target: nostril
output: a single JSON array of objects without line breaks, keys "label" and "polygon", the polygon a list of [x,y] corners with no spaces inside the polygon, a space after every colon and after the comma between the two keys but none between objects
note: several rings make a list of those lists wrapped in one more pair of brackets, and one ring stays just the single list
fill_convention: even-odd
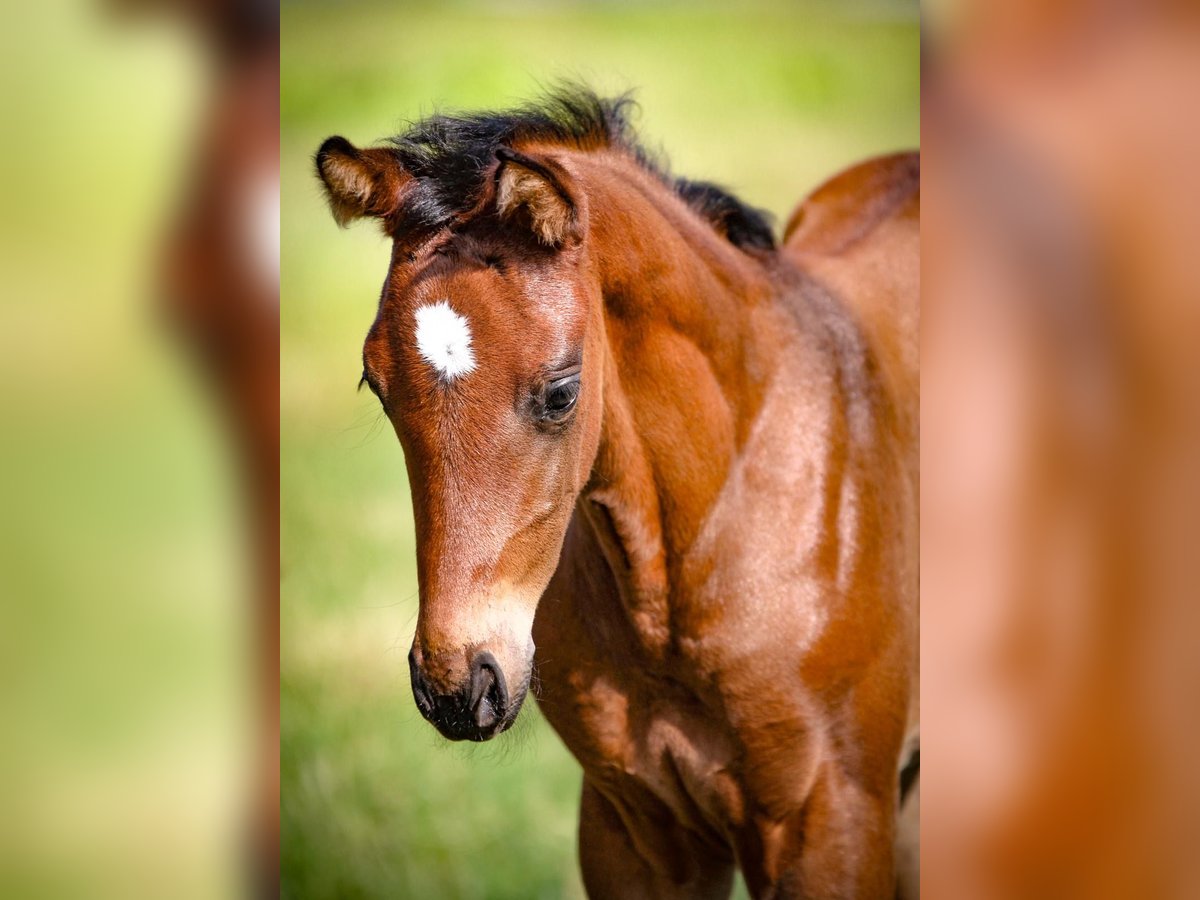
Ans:
[{"label": "nostril", "polygon": [[483,730],[492,726],[500,717],[500,711],[495,708],[492,688],[495,683],[495,678],[490,669],[483,668],[474,683],[473,690],[471,708],[476,726]]},{"label": "nostril", "polygon": [[428,716],[432,710],[433,705],[429,691],[416,660],[415,651],[411,651],[408,657],[410,672],[410,679],[415,703],[423,715]]},{"label": "nostril", "polygon": [[504,713],[508,710],[509,702],[509,698],[505,679],[500,669],[497,667],[493,670],[494,680],[492,687],[493,702],[496,708]]},{"label": "nostril", "polygon": [[483,664],[473,668],[470,686],[470,692],[468,708],[473,710],[477,708],[494,682],[494,675],[490,666]]},{"label": "nostril", "polygon": [[477,656],[472,664],[471,692],[469,706],[477,727],[481,729],[490,729],[502,720],[507,711],[508,695],[502,671],[492,654],[485,651]]}]

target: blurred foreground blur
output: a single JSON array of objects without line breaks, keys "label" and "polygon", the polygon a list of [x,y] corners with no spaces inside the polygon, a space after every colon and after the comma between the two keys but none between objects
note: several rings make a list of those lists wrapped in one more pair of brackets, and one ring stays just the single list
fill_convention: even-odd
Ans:
[{"label": "blurred foreground blur", "polygon": [[924,165],[922,384],[923,771],[923,889],[932,898],[1200,897],[1200,639],[1200,553],[1200,166],[1200,43],[1194,13],[1181,4],[979,1],[933,4],[925,24],[922,133]]},{"label": "blurred foreground blur", "polygon": [[54,2],[5,5],[1,41],[4,195],[0,240],[0,687],[4,713],[0,749],[0,897],[227,897],[245,893],[247,863],[256,856],[256,883],[276,878],[271,836],[277,814],[277,540],[277,298],[278,294],[277,7],[271,3]]}]

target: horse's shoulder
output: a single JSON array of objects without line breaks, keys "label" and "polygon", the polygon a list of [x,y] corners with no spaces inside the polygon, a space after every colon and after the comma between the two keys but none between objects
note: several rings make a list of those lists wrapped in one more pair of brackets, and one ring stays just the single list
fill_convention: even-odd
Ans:
[{"label": "horse's shoulder", "polygon": [[805,255],[831,255],[843,252],[872,234],[883,223],[899,218],[917,219],[919,215],[920,157],[918,152],[912,151],[874,158],[855,165],[834,176],[811,193],[794,211],[785,228],[784,243],[787,250]]}]

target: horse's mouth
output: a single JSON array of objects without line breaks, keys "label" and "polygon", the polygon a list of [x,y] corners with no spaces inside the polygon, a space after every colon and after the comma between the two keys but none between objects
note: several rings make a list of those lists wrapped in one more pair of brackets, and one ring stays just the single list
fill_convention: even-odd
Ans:
[{"label": "horse's mouth", "polygon": [[413,684],[415,702],[423,717],[437,728],[444,738],[454,741],[484,742],[492,739],[510,728],[517,719],[528,691],[529,678],[525,678],[518,693],[510,697],[501,674],[487,674],[481,679],[473,679],[469,693],[432,697],[415,680]]}]

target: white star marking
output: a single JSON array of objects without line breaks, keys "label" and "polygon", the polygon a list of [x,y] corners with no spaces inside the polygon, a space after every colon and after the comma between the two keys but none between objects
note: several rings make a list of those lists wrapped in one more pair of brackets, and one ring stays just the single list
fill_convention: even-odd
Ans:
[{"label": "white star marking", "polygon": [[475,358],[471,345],[471,332],[467,319],[455,312],[445,300],[423,306],[416,310],[416,338],[418,350],[423,358],[443,376],[452,379],[469,373],[476,368]]}]

